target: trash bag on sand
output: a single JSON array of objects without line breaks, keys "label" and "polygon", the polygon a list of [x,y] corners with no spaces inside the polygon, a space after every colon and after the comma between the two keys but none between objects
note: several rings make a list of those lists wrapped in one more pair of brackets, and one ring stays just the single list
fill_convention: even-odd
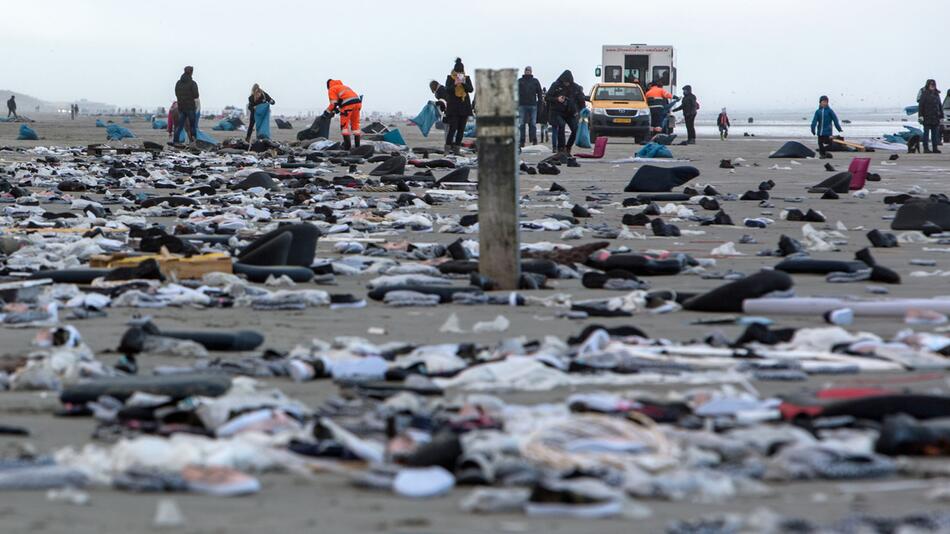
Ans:
[{"label": "trash bag on sand", "polygon": [[420,131],[424,137],[428,137],[430,131],[433,126],[439,119],[439,112],[437,107],[433,102],[428,102],[416,117],[409,120],[411,122],[419,127]]},{"label": "trash bag on sand", "polygon": [[17,140],[39,140],[37,133],[31,128],[24,124],[20,126],[19,133]]},{"label": "trash bag on sand", "polygon": [[394,129],[387,132],[382,135],[382,140],[388,142],[398,145],[406,145],[406,142],[401,133],[398,129]]},{"label": "trash bag on sand", "polygon": [[636,157],[641,158],[672,158],[673,156],[668,147],[654,142],[650,142],[642,147],[636,154]]},{"label": "trash bag on sand", "polygon": [[168,125],[167,124],[167,120],[161,119],[156,119],[152,121],[152,128],[155,129],[159,130],[166,129]]},{"label": "trash bag on sand", "polygon": [[[202,142],[212,145],[218,146],[219,142],[208,134],[201,131],[198,127],[198,122],[201,118],[196,114],[195,118],[196,122],[195,126],[196,130],[196,140]],[[182,128],[182,129],[175,142],[182,143],[187,143],[187,135],[186,128]]]},{"label": "trash bag on sand", "polygon": [[316,118],[310,127],[297,133],[297,140],[300,141],[319,138],[328,138],[329,136],[331,118],[320,115]]},{"label": "trash bag on sand", "polygon": [[682,185],[699,176],[700,171],[694,167],[688,166],[683,166],[667,168],[650,165],[645,165],[639,169],[625,188],[623,192],[670,192],[675,187]]},{"label": "trash bag on sand", "polygon": [[795,141],[789,141],[768,157],[771,158],[808,158],[815,157],[815,152],[799,142]]},{"label": "trash bag on sand", "polygon": [[136,136],[128,129],[124,127],[114,124],[110,124],[106,129],[106,134],[107,140],[115,141],[130,138],[135,138]]},{"label": "trash bag on sand", "polygon": [[229,120],[222,120],[216,125],[211,129],[217,131],[234,131],[235,127],[233,123]]}]

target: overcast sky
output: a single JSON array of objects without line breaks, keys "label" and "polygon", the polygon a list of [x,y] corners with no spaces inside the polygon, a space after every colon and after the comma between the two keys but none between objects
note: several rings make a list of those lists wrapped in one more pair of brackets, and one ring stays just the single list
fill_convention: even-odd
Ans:
[{"label": "overcast sky", "polygon": [[444,80],[458,54],[468,69],[532,66],[545,86],[565,68],[572,69],[578,82],[589,88],[604,44],[670,44],[676,47],[679,84],[691,83],[706,111],[726,106],[736,109],[810,109],[823,93],[839,108],[900,108],[912,102],[926,77],[936,78],[941,89],[950,84],[950,64],[947,60],[950,0],[897,1],[893,0],[682,0],[670,2],[640,2],[632,0],[452,1],[389,0],[346,3],[266,1],[4,0],[0,24],[3,58],[0,86],[48,100],[90,99],[125,106],[167,106],[173,99],[173,86],[185,64],[194,64],[205,110],[244,104],[251,85],[258,81],[277,101],[276,113],[326,107],[325,79],[339,78],[365,96],[364,110],[417,112],[428,98],[428,80]]}]

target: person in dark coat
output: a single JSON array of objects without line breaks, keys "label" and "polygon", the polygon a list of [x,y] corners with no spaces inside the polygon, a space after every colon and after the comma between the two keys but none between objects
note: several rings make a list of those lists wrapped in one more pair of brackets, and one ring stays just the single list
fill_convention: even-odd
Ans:
[{"label": "person in dark coat", "polygon": [[[550,87],[545,98],[549,106],[549,119],[552,126],[552,137],[555,147],[555,152],[561,152],[569,155],[571,148],[575,143],[580,112],[586,105],[582,87],[574,82],[573,76],[570,70],[565,70]],[[571,133],[569,137],[565,142],[566,130],[569,126]]]},{"label": "person in dark coat", "polygon": [[696,97],[693,93],[690,85],[685,85],[683,88],[684,95],[678,107],[672,110],[673,112],[682,110],[687,130],[687,144],[695,144],[696,137],[695,124],[695,119],[699,109],[699,105]]},{"label": "person in dark coat", "polygon": [[446,127],[446,152],[459,153],[468,119],[473,115],[473,107],[471,95],[475,91],[470,77],[465,74],[464,65],[460,58],[456,58],[452,72],[447,76],[445,85],[446,101],[445,119]]},{"label": "person in dark coat", "polygon": [[16,111],[17,105],[15,99],[15,95],[11,95],[7,102],[8,112],[8,119],[12,115],[15,119],[18,118]]},{"label": "person in dark coat", "polygon": [[[921,91],[918,102],[919,108],[918,113],[920,122],[924,128],[923,143],[925,153],[941,153],[938,147],[940,143],[940,123],[944,116],[944,112],[940,92],[937,88],[935,80],[929,79]],[[932,151],[929,145],[933,144]]]},{"label": "person in dark coat", "polygon": [[197,118],[200,111],[200,97],[197,84],[193,79],[193,66],[186,66],[183,73],[175,86],[175,93],[178,104],[179,115],[174,134],[173,141],[177,141],[183,128],[187,125],[187,133],[190,143],[195,143],[197,133]]},{"label": "person in dark coat", "polygon": [[277,104],[271,96],[260,88],[259,84],[255,83],[252,87],[251,93],[248,98],[247,109],[249,113],[249,123],[247,127],[246,140],[249,144],[255,124],[255,110],[256,106],[265,102],[271,105]]},{"label": "person in dark coat", "polygon": [[532,145],[537,145],[537,133],[536,124],[538,111],[543,98],[541,84],[533,75],[532,66],[525,67],[523,76],[518,81],[518,108],[520,128],[520,146],[523,148],[525,144],[525,130],[527,125],[529,134],[529,138]]}]

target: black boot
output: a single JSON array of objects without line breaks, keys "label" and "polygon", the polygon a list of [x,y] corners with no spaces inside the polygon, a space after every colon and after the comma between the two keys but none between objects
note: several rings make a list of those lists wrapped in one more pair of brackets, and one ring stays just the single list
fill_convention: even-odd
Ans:
[{"label": "black boot", "polygon": [[343,135],[343,140],[342,149],[345,150],[350,150],[351,146],[350,135]]},{"label": "black boot", "polygon": [[356,148],[360,147],[361,141],[361,135],[354,135],[354,148]]}]

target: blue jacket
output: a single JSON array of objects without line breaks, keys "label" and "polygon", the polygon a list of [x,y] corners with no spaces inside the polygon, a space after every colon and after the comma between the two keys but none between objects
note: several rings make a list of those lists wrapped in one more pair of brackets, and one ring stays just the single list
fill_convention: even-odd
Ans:
[{"label": "blue jacket", "polygon": [[832,127],[832,123],[840,133],[842,129],[837,116],[833,110],[829,107],[819,108],[815,112],[811,125],[811,131],[813,135],[824,136],[831,136],[833,132]]}]

